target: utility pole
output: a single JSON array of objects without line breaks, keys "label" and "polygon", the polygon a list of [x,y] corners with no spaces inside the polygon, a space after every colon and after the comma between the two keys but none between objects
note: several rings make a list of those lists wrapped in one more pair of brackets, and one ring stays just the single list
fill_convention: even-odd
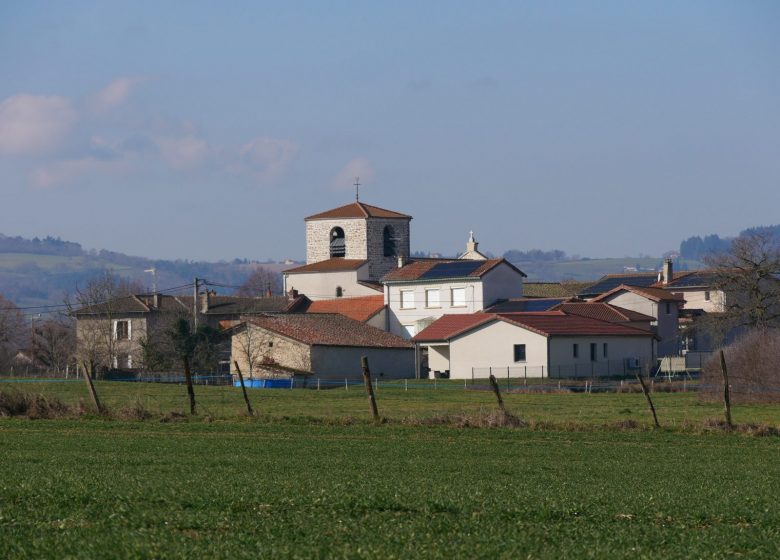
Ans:
[{"label": "utility pole", "polygon": [[196,277],[194,279],[193,306],[193,332],[197,329],[198,325],[198,307],[199,285],[200,279]]}]

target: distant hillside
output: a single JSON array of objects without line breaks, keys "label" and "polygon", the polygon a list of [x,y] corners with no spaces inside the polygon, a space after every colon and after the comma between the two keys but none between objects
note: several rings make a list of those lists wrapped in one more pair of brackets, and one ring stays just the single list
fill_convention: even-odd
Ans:
[{"label": "distant hillside", "polygon": [[[257,262],[239,259],[228,262],[203,262],[180,260],[157,260],[104,250],[85,251],[80,244],[50,237],[30,239],[0,235],[0,294],[20,306],[29,306],[62,303],[65,294],[73,292],[77,286],[82,286],[91,278],[108,269],[125,278],[137,281],[151,289],[153,278],[152,274],[144,271],[152,268],[156,269],[156,282],[158,290],[190,283],[194,277],[205,278],[211,281],[233,286],[241,285],[259,265],[279,273],[292,265],[269,262]],[[229,294],[230,288],[220,290]]]}]

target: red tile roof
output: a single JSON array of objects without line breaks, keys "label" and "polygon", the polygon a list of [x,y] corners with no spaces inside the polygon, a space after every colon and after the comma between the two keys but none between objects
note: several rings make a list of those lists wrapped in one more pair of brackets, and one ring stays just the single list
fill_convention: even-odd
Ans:
[{"label": "red tile roof", "polygon": [[552,308],[552,310],[558,310],[571,315],[578,315],[604,321],[621,323],[625,322],[642,321],[655,321],[654,317],[606,303],[600,302],[572,302],[570,303],[562,303]]},{"label": "red tile roof", "polygon": [[412,343],[393,334],[339,314],[331,314],[305,313],[297,314],[263,315],[249,319],[246,323],[258,326],[262,328],[308,345],[406,349],[414,347]]},{"label": "red tile roof", "polygon": [[355,202],[343,206],[320,213],[306,217],[304,221],[328,219],[349,218],[366,218],[370,217],[379,218],[390,218],[411,219],[411,216],[393,211],[370,205],[360,202]]},{"label": "red tile roof", "polygon": [[326,260],[290,269],[284,271],[283,274],[311,273],[320,272],[335,272],[356,270],[369,261],[362,259],[331,258]]},{"label": "red tile roof", "polygon": [[613,289],[598,296],[590,301],[597,302],[601,301],[620,291],[628,291],[645,297],[654,301],[671,301],[684,303],[684,298],[682,294],[672,293],[664,289],[648,287],[642,287],[626,285],[620,285]]},{"label": "red tile roof", "polygon": [[488,323],[496,320],[497,316],[493,314],[481,313],[473,314],[444,315],[432,323],[415,336],[413,340],[417,342],[438,341],[446,341],[458,335],[469,331],[480,325]]},{"label": "red tile roof", "polygon": [[448,341],[455,337],[466,333],[482,325],[498,320],[513,324],[547,337],[554,336],[654,336],[648,331],[620,324],[574,315],[568,315],[560,311],[550,311],[533,313],[514,313],[496,314],[480,313],[464,315],[445,315],[412,338],[416,342],[429,342]]},{"label": "red tile roof", "polygon": [[346,297],[334,299],[313,301],[308,307],[306,313],[336,313],[358,321],[365,322],[381,311],[384,307],[384,295],[355,297],[350,298]]}]

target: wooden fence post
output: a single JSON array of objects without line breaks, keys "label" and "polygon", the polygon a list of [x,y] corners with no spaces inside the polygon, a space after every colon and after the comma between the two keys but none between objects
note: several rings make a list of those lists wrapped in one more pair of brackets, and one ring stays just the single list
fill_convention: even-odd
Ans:
[{"label": "wooden fence post", "polygon": [[371,381],[369,365],[367,356],[363,356],[361,359],[364,383],[367,393],[372,416],[375,421],[379,419],[379,415]]},{"label": "wooden fence post", "polygon": [[724,384],[724,410],[726,422],[729,429],[733,429],[733,425],[731,413],[730,392],[728,373],[724,352],[721,348],[720,353],[720,360],[722,373]]},{"label": "wooden fence post", "polygon": [[[246,404],[248,413],[250,416],[254,416],[254,412],[250,403],[246,389],[242,373],[239,366],[238,362],[234,360],[234,364],[238,375],[244,399]],[[250,369],[250,378],[251,376],[251,367]]]},{"label": "wooden fence post", "polygon": [[654,422],[656,428],[660,428],[659,422],[657,418],[656,411],[652,399],[641,374],[641,372],[637,372],[635,375],[639,382],[653,416]]},{"label": "wooden fence post", "polygon": [[506,416],[507,414],[503,400],[500,391],[497,381],[492,372],[489,377],[489,380],[497,400],[499,408],[502,414],[502,415]]},{"label": "wooden fence post", "polygon": [[104,414],[105,410],[99,398],[93,383],[90,370],[86,366],[83,368],[84,372],[84,376],[92,402],[96,409],[99,414]]}]

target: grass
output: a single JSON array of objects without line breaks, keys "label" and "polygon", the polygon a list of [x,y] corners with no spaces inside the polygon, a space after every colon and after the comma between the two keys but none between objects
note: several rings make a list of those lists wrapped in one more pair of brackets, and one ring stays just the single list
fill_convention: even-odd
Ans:
[{"label": "grass", "polygon": [[[504,395],[508,408],[531,420],[559,422],[557,429],[489,429],[402,423],[406,419],[495,410],[492,394],[439,383],[436,389],[379,388],[379,411],[391,421],[376,426],[368,422],[368,406],[363,390],[254,390],[250,392],[261,419],[243,417],[240,390],[229,387],[196,387],[202,413],[181,422],[109,420],[92,416],[55,420],[0,418],[0,558],[202,558],[390,558],[413,557],[438,558],[776,558],[780,549],[780,449],[777,438],[675,430],[567,430],[567,421],[586,427],[627,419],[649,425],[642,394],[604,394]],[[97,386],[107,404],[115,408],[143,401],[160,412],[187,408],[183,386],[99,382]],[[701,404],[689,393],[655,394],[662,424],[717,417],[721,407]],[[16,384],[74,404],[85,394],[81,383]],[[768,405],[736,408],[736,420],[778,423],[780,413]]]}]

